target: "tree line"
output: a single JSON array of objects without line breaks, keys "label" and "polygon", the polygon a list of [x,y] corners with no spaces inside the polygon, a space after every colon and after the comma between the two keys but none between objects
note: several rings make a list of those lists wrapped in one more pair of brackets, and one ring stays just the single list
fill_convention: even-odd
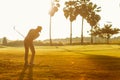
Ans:
[{"label": "tree line", "polygon": [[[102,35],[97,35],[99,31],[98,32],[94,32],[96,33],[92,35],[94,35],[100,36],[102,37],[96,37],[94,36],[93,39],[94,39],[93,43],[96,44],[109,44],[107,43],[114,44],[120,44],[120,35],[119,37],[109,38],[109,41],[107,38],[106,32],[105,35],[101,34]],[[23,41],[24,40],[8,40],[7,37],[4,37],[0,39],[0,43],[1,41],[0,45],[5,46],[17,47],[21,47],[24,46]],[[54,46],[58,46],[71,45],[69,44],[70,38],[64,38],[62,39],[52,39],[52,45]],[[49,39],[47,39],[43,41],[37,40],[36,40],[33,42],[35,46],[49,46],[50,44],[49,43]],[[80,37],[75,37],[74,39],[73,37],[72,44],[73,45],[79,45],[80,43]],[[90,39],[91,41],[90,37],[84,37],[84,43],[82,44],[86,45],[90,44]],[[106,38],[103,38],[104,37]]]}]

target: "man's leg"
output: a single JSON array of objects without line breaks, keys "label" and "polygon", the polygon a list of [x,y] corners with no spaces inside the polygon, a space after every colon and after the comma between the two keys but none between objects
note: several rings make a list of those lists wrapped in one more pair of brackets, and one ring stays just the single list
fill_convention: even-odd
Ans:
[{"label": "man's leg", "polygon": [[25,65],[29,64],[28,63],[28,59],[29,47],[27,44],[24,44],[25,50],[25,55],[24,59],[25,61]]},{"label": "man's leg", "polygon": [[33,44],[30,45],[30,49],[32,53],[32,54],[30,62],[31,65],[33,65],[35,53],[35,49],[33,45]]}]

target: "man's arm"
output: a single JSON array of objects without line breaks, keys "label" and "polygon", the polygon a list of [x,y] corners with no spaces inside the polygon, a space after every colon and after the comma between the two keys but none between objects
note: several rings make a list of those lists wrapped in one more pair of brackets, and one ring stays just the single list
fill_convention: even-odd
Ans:
[{"label": "man's arm", "polygon": [[39,33],[38,33],[34,36],[34,40],[39,37]]},{"label": "man's arm", "polygon": [[39,37],[39,33],[36,33],[34,29],[32,29],[28,32],[28,36],[27,34],[26,39],[30,40],[34,40]]}]

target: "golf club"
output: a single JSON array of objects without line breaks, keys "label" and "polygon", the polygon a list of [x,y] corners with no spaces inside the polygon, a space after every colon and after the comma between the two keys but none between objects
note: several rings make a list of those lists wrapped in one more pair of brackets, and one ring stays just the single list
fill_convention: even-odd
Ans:
[{"label": "golf club", "polygon": [[22,34],[17,30],[16,29],[14,25],[13,29],[24,38],[24,35]]}]

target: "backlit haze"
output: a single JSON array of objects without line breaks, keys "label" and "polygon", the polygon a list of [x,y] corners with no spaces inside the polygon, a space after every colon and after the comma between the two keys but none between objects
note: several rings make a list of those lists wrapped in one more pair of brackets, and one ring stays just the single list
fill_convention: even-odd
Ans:
[{"label": "backlit haze", "polygon": [[[15,26],[16,29],[25,36],[26,36],[30,28],[36,28],[38,25],[43,26],[43,29],[38,40],[42,40],[49,39],[49,13],[48,15],[50,8],[51,3],[50,5],[51,0],[0,0],[0,38],[6,37],[11,40],[23,40],[23,37],[14,31],[13,27]],[[100,24],[102,27],[104,23],[105,24],[112,22],[113,26],[119,28],[120,28],[120,1],[118,0],[90,0],[95,4],[96,4],[101,7],[101,12],[99,12],[100,17],[101,16]],[[60,5],[61,5],[59,9],[52,18],[52,37],[53,39],[58,38],[68,38],[70,34],[70,24],[69,20],[64,17],[63,9],[65,0],[60,0]],[[73,37],[80,37],[81,33],[81,16],[77,17],[76,21],[73,22]],[[85,20],[84,25],[84,36],[90,36],[89,33],[86,33],[90,30],[90,26]]]}]

